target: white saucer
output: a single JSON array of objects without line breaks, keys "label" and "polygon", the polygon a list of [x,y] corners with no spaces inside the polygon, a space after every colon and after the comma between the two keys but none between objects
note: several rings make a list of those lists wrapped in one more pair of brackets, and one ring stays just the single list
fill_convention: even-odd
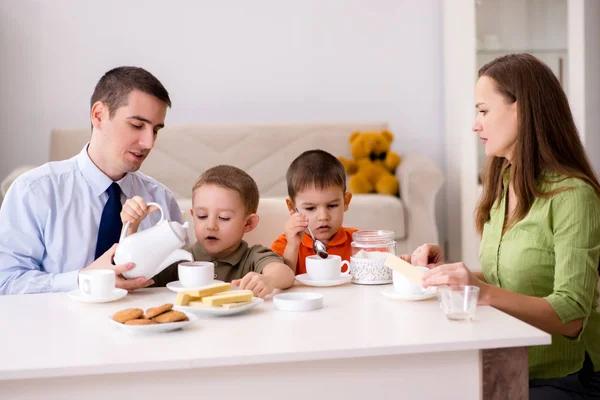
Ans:
[{"label": "white saucer", "polygon": [[406,295],[395,291],[393,287],[380,291],[386,297],[397,300],[416,301],[426,300],[431,298],[436,297],[436,292],[434,287],[431,291],[428,289],[425,293],[421,294],[416,294]]},{"label": "white saucer", "polygon": [[[183,287],[183,286],[180,281],[175,281],[167,283],[166,287],[172,291],[177,293],[187,290],[199,289],[197,288],[189,288]],[[213,280],[210,284],[219,283],[223,283],[223,281],[217,280]]]},{"label": "white saucer", "polygon": [[323,307],[323,295],[319,293],[305,292],[290,292],[276,295],[273,298],[273,304],[276,309],[284,311],[306,311],[319,309]]},{"label": "white saucer", "polygon": [[68,296],[72,299],[76,301],[88,303],[101,303],[110,302],[118,300],[127,295],[127,290],[115,288],[111,294],[107,296],[103,297],[92,297],[85,295],[81,293],[80,289],[74,289],[68,292]]},{"label": "white saucer", "polygon": [[126,332],[130,334],[149,334],[162,332],[166,332],[175,330],[180,329],[193,323],[199,320],[197,316],[189,313],[185,313],[189,319],[188,321],[173,322],[167,323],[162,323],[147,325],[129,325],[120,323],[112,319],[112,316],[109,316],[109,320],[114,324]]},{"label": "white saucer", "polygon": [[265,301],[261,298],[253,297],[252,302],[249,304],[240,307],[228,309],[220,307],[205,306],[205,307],[177,306],[174,307],[174,309],[185,312],[186,314],[193,313],[197,315],[206,316],[228,316],[242,313],[255,307],[263,303]]},{"label": "white saucer", "polygon": [[339,279],[333,280],[319,281],[311,280],[308,274],[302,274],[296,276],[296,280],[305,285],[310,286],[321,287],[325,287],[336,286],[348,283],[352,280],[352,275],[348,274],[344,274],[340,273]]}]

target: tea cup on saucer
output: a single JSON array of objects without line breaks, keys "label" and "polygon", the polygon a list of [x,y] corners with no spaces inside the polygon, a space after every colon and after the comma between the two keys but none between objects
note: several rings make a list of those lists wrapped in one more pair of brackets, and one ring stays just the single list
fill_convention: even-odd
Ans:
[{"label": "tea cup on saucer", "polygon": [[178,274],[181,285],[186,288],[196,288],[212,284],[215,277],[214,262],[198,261],[193,262],[183,262],[178,264]]},{"label": "tea cup on saucer", "polygon": [[[329,254],[326,260],[317,255],[306,257],[306,269],[309,278],[314,281],[331,281],[340,279],[341,275],[350,275],[350,263],[345,260],[342,261],[341,256]],[[342,266],[347,265],[347,270],[342,273]]]},{"label": "tea cup on saucer", "polygon": [[[412,281],[407,278],[402,274],[394,270],[392,278],[394,290],[398,293],[407,296],[415,296],[424,294],[429,293],[429,289],[425,289],[420,285]],[[424,272],[430,270],[426,267],[420,266],[415,266],[415,268]]]},{"label": "tea cup on saucer", "polygon": [[115,285],[116,279],[114,270],[102,269],[93,269],[91,270],[83,270],[79,272],[78,279],[78,283],[80,292],[84,297],[91,298],[105,298],[111,296],[115,289]]}]

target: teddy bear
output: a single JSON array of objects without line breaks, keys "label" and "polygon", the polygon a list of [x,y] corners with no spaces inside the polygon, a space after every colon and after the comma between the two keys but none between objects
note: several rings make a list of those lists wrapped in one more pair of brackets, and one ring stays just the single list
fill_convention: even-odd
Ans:
[{"label": "teddy bear", "polygon": [[353,132],[349,137],[352,159],[347,159],[343,157],[338,157],[344,166],[349,177],[348,188],[353,194],[364,193],[376,193],[394,195],[398,195],[399,183],[394,174],[397,167],[401,163],[401,158],[397,153],[390,150],[392,141],[394,137],[392,133],[386,130],[381,131],[365,132]]}]

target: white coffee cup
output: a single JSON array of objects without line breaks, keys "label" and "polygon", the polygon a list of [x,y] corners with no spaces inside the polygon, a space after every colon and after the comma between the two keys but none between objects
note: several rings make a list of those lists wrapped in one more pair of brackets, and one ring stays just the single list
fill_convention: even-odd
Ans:
[{"label": "white coffee cup", "polygon": [[[339,280],[341,274],[348,275],[350,274],[350,264],[347,260],[342,261],[341,257],[337,255],[329,255],[328,258],[324,259],[317,255],[316,255],[306,257],[306,267],[307,273],[310,279],[316,281],[320,281]],[[343,265],[347,266],[347,271],[343,273],[341,270]]]},{"label": "white coffee cup", "polygon": [[179,280],[183,287],[188,288],[196,288],[212,284],[215,277],[214,266],[214,262],[197,261],[193,262],[183,262],[178,264],[178,272]]},{"label": "white coffee cup", "polygon": [[78,283],[80,291],[84,296],[91,297],[100,298],[108,296],[115,290],[115,273],[113,270],[103,269],[95,269],[91,270],[79,271]]},{"label": "white coffee cup", "polygon": [[[420,285],[413,282],[397,271],[393,271],[393,276],[392,278],[393,282],[394,290],[398,293],[409,296],[410,295],[419,295],[424,294],[428,291]],[[427,267],[419,266],[413,267],[421,271],[425,272],[429,270]]]}]

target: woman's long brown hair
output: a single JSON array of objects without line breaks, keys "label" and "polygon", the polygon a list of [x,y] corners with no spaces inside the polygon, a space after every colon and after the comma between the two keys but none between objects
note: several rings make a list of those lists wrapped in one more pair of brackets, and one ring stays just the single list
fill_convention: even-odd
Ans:
[{"label": "woman's long brown hair", "polygon": [[483,179],[483,192],[476,210],[476,229],[481,236],[485,223],[490,219],[490,211],[495,202],[501,198],[503,193],[503,174],[510,165],[510,178],[517,198],[515,211],[510,218],[510,226],[526,216],[536,198],[549,198],[563,189],[546,192],[541,191],[539,184],[548,179],[544,174],[554,173],[568,177],[580,178],[590,184],[600,197],[600,185],[587,157],[574,122],[567,98],[559,82],[552,71],[546,65],[530,54],[512,54],[500,57],[483,66],[479,71],[479,77],[486,76],[494,80],[497,90],[509,104],[517,102],[518,135],[511,162],[504,158],[494,157],[488,160]]}]

